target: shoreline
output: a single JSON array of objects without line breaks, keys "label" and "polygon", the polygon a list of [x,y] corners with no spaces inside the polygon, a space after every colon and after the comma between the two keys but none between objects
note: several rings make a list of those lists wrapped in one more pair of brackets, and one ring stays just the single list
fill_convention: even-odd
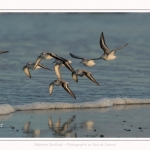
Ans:
[{"label": "shoreline", "polygon": [[[147,119],[150,114],[149,109],[150,105],[123,105],[119,106],[119,105],[107,108],[95,108],[97,109],[92,108],[88,109],[64,109],[42,110],[33,110],[17,111],[8,115],[0,115],[0,124],[3,123],[3,127],[0,128],[1,134],[1,138],[6,137],[6,138],[10,137],[15,138],[19,137],[20,138],[40,137],[51,138],[62,138],[66,137],[71,138],[75,137],[84,138],[144,138],[148,138],[150,134],[150,126],[149,128],[150,121]],[[63,124],[73,117],[75,116],[74,120],[68,125],[66,131],[60,134],[59,129]],[[28,131],[29,132],[24,132],[23,127],[30,121],[30,125]],[[53,123],[53,127],[49,127],[49,122],[50,116]],[[60,126],[57,125],[60,124]]]}]

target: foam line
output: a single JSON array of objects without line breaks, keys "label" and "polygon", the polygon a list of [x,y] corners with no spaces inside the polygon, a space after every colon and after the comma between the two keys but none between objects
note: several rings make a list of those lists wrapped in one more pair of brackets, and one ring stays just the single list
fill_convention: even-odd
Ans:
[{"label": "foam line", "polygon": [[1,104],[0,107],[0,115],[9,114],[16,111],[14,110],[16,109],[12,108],[14,107],[8,104]]},{"label": "foam line", "polygon": [[129,105],[140,104],[138,105],[146,104],[150,104],[150,99],[145,99],[127,98],[105,98],[92,102],[94,101],[88,102],[74,103],[56,102],[52,103],[48,102],[39,102],[31,103],[27,104],[19,105],[12,106],[8,104],[4,104],[0,105],[0,115],[4,114],[8,114],[16,111],[31,110],[36,110],[53,109],[77,109],[94,108],[101,108],[110,107],[114,105]]}]

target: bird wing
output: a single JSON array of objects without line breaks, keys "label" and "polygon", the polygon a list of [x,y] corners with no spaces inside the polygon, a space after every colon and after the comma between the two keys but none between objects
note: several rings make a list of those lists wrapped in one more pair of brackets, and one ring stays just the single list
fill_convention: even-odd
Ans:
[{"label": "bird wing", "polygon": [[61,76],[60,69],[60,65],[56,65],[58,64],[54,65],[54,70],[59,80],[60,79],[63,78]]},{"label": "bird wing", "polygon": [[94,58],[89,60],[97,60],[102,58],[100,56],[99,58]]},{"label": "bird wing", "polygon": [[92,77],[91,73],[87,72],[84,72],[86,77],[87,77],[92,81],[98,85],[99,85],[97,81]]},{"label": "bird wing", "polygon": [[77,56],[74,55],[70,53],[70,57],[71,56],[74,58],[80,59],[84,59],[84,58]]},{"label": "bird wing", "polygon": [[54,82],[50,83],[49,87],[49,91],[50,95],[52,94],[54,86]]},{"label": "bird wing", "polygon": [[119,50],[129,44],[126,44],[116,49],[111,51],[110,54],[114,54],[117,50]]},{"label": "bird wing", "polygon": [[77,83],[78,81],[78,77],[76,73],[77,72],[72,72],[72,77]]},{"label": "bird wing", "polygon": [[31,78],[31,75],[28,67],[27,66],[27,65],[23,67],[23,70],[26,75],[30,78]]},{"label": "bird wing", "polygon": [[74,69],[72,67],[68,60],[66,60],[66,59],[61,57],[57,55],[55,55],[57,56],[53,58],[60,60],[61,61],[62,61],[65,66],[73,73],[75,73],[72,75],[74,75],[73,79],[77,82],[78,82],[78,79]]},{"label": "bird wing", "polygon": [[66,61],[62,63],[72,72],[76,72],[75,71],[71,65],[68,61]]},{"label": "bird wing", "polygon": [[36,61],[34,66],[33,69],[34,70],[42,59],[40,56],[39,56]]},{"label": "bird wing", "polygon": [[46,53],[48,54],[52,57],[56,59],[60,59],[61,58],[57,55],[53,53]]},{"label": "bird wing", "polygon": [[65,82],[59,81],[62,83],[62,87],[74,98],[76,99],[75,95],[74,94],[69,87],[67,82]]},{"label": "bird wing", "polygon": [[110,51],[105,42],[104,36],[102,31],[100,38],[100,47],[103,49],[104,53],[108,55],[110,52]]},{"label": "bird wing", "polygon": [[57,55],[55,55],[54,58],[59,60],[63,62],[63,63],[71,72],[75,72],[71,65],[70,65],[69,61],[64,58],[61,57]]},{"label": "bird wing", "polygon": [[52,71],[52,70],[42,64],[39,63],[38,66],[40,66],[42,68]]},{"label": "bird wing", "polygon": [[59,57],[59,61],[60,59],[66,67],[72,72],[76,72],[75,71],[69,62],[69,61],[61,57]]}]

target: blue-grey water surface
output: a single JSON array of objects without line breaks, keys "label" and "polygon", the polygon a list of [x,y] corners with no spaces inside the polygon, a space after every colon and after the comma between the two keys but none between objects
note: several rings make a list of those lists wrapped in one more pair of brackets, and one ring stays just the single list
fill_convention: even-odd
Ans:
[{"label": "blue-grey water surface", "polygon": [[[0,56],[0,80],[1,84],[0,89],[0,104],[20,105],[28,103],[39,102],[64,102],[73,103],[93,101],[104,98],[133,98],[142,99],[149,98],[150,92],[150,80],[149,76],[150,72],[149,66],[150,62],[150,33],[150,14],[148,13],[0,13],[0,50],[8,50],[10,53],[2,54]],[[52,95],[50,95],[48,90],[49,84],[57,78],[54,71],[50,71],[42,69],[31,71],[31,79],[26,76],[23,71],[23,67],[29,62],[35,62],[40,53],[45,51],[48,52],[52,52],[73,62],[72,65],[75,70],[80,69],[84,69],[92,72],[94,77],[100,85],[98,86],[88,79],[79,77],[79,82],[77,83],[72,79],[70,71],[65,67],[61,67],[61,71],[63,79],[69,82],[69,86],[76,96],[76,100],[72,98],[69,94],[60,87],[55,87]],[[73,58],[68,54],[70,53],[87,58],[95,58],[100,57],[103,52],[99,44],[99,40],[101,32],[104,32],[104,34],[107,46],[112,50],[125,44],[128,43],[128,45],[115,53],[119,57],[112,61],[96,60],[96,65],[92,67],[87,67],[80,63],[81,60]],[[53,70],[52,58],[51,60],[42,60],[41,63]]]}]

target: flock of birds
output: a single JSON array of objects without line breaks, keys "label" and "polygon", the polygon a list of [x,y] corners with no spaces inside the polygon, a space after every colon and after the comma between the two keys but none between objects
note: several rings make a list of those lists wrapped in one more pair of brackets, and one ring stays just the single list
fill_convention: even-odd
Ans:
[{"label": "flock of birds", "polygon": [[[76,97],[70,88],[69,88],[68,84],[69,83],[62,79],[62,77],[60,71],[60,67],[63,66],[67,67],[72,73],[72,78],[76,81],[74,82],[78,82],[78,76],[81,77],[85,76],[93,82],[98,85],[100,84],[92,77],[92,73],[88,71],[80,69],[79,69],[75,71],[71,65],[72,61],[68,60],[53,53],[46,52],[42,52],[38,57],[35,63],[27,63],[23,68],[24,73],[30,78],[31,78],[31,75],[30,70],[34,70],[36,69],[43,68],[52,71],[52,70],[40,63],[42,59],[50,59],[54,58],[56,60],[52,63],[56,64],[54,66],[54,70],[56,74],[58,79],[54,80],[49,86],[49,91],[50,95],[53,93],[54,85],[58,86],[62,86],[72,97],[76,99]],[[116,51],[126,46],[127,44],[124,45],[111,51],[109,49],[105,42],[103,31],[100,36],[100,46],[104,52],[100,57],[91,59],[88,59],[81,57],[75,55],[70,53],[70,56],[77,59],[81,59],[83,61],[79,62],[88,67],[91,67],[95,65],[95,60],[102,59],[108,61],[116,59],[117,57],[115,54]],[[0,52],[1,53],[5,53],[9,51],[7,51]]]}]

